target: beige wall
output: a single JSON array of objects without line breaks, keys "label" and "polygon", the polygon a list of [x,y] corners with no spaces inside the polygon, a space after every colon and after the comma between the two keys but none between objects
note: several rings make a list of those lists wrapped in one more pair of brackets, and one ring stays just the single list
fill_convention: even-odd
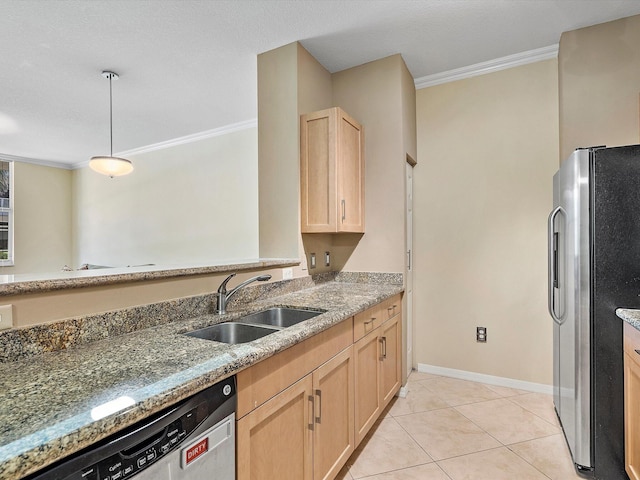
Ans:
[{"label": "beige wall", "polygon": [[[406,155],[403,125],[403,72],[406,68],[399,54],[333,74],[333,101],[365,126],[365,234],[344,236],[335,240],[340,243],[341,254],[349,254],[344,267],[348,271],[404,272],[404,168]],[[349,253],[350,243],[354,250]]]},{"label": "beige wall", "polygon": [[561,37],[559,51],[560,115],[561,159],[566,159],[575,148],[600,145],[615,146],[639,143],[640,129],[638,103],[640,88],[640,16],[634,16],[565,33]]},{"label": "beige wall", "polygon": [[[552,203],[551,181],[558,164],[558,104],[557,61],[548,60],[490,74],[423,89],[417,91],[418,165],[414,170],[415,284],[415,356],[418,363],[450,368],[545,384],[552,384],[552,325],[546,310],[546,219]],[[481,344],[475,341],[475,326],[488,327],[488,343]]]},{"label": "beige wall", "polygon": [[[411,77],[400,55],[393,56],[340,72],[331,74],[297,42],[260,55],[258,61],[260,232],[260,256],[292,256],[291,230],[295,229],[302,264],[296,271],[296,276],[334,270],[400,272],[404,271],[404,164],[407,150],[415,151],[414,108],[410,106],[415,95]],[[344,234],[336,235],[300,234],[299,205],[299,115],[338,105],[365,126],[365,235]],[[308,254],[316,253],[318,268],[307,271]],[[324,267],[324,251],[331,253],[331,267]]]},{"label": "beige wall", "polygon": [[257,132],[255,127],[130,157],[136,167],[133,173],[123,177],[111,178],[97,174],[87,167],[74,171],[74,267],[86,263],[115,267],[146,264],[210,263],[218,261],[258,258],[257,139]]},{"label": "beige wall", "polygon": [[14,162],[14,266],[0,267],[0,274],[20,274],[38,271],[59,271],[64,265],[72,262],[71,231],[71,184],[72,172],[68,170],[18,162]]},{"label": "beige wall", "polygon": [[271,257],[294,258],[299,256],[299,166],[298,113],[298,43],[293,43],[259,55],[257,60],[258,78],[258,148],[259,164],[258,168],[259,184],[259,255],[264,258]]}]

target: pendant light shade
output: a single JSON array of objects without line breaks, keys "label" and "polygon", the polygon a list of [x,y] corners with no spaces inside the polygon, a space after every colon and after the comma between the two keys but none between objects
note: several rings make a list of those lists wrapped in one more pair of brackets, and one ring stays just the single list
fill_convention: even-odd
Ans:
[{"label": "pendant light shade", "polygon": [[89,164],[90,168],[99,173],[110,177],[126,175],[133,171],[133,165],[130,160],[113,156],[113,130],[112,97],[112,80],[116,80],[120,77],[116,73],[109,71],[103,71],[101,75],[109,80],[110,116],[110,156],[95,156],[91,158]]},{"label": "pendant light shade", "polygon": [[133,171],[133,165],[130,160],[118,157],[108,156],[95,156],[90,159],[89,164],[90,168],[99,173],[110,176],[110,177],[126,175]]}]

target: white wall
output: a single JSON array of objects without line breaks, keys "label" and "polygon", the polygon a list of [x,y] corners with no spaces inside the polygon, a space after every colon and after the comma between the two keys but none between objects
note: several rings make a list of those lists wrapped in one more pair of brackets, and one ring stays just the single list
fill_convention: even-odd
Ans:
[{"label": "white wall", "polygon": [[258,219],[257,128],[248,129],[148,153],[131,156],[135,169],[132,174],[112,179],[95,173],[87,167],[74,171],[74,267],[86,263],[109,266],[122,266],[152,263],[164,265],[258,258]]},{"label": "white wall", "polygon": [[[417,90],[418,164],[414,171],[415,359],[420,363],[545,384],[552,384],[552,323],[546,310],[547,260],[546,220],[552,205],[552,177],[559,163],[557,60],[548,60],[495,73]],[[475,341],[475,326],[488,327],[488,341],[485,345]]]}]

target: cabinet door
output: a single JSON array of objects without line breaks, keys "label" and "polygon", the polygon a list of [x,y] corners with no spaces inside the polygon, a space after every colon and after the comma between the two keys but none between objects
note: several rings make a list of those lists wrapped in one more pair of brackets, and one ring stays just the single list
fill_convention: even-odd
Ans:
[{"label": "cabinet door", "polygon": [[314,480],[334,479],[354,450],[354,380],[353,347],[349,347],[313,372],[313,392],[315,397],[314,410],[315,417],[313,454],[314,464]]},{"label": "cabinet door", "polygon": [[336,146],[335,109],[328,109],[301,116],[300,133],[301,217],[301,233],[319,233],[336,232],[337,198],[336,171]]},{"label": "cabinet door", "polygon": [[310,406],[313,402],[312,389],[312,376],[309,374],[237,422],[237,468],[238,480],[301,480],[312,479],[312,458],[313,412]]},{"label": "cabinet door", "polygon": [[352,118],[339,108],[337,121],[338,135],[337,164],[338,194],[339,208],[338,213],[337,232],[343,232],[364,233],[364,139],[362,127]]},{"label": "cabinet door", "polygon": [[354,344],[355,370],[355,436],[356,446],[360,443],[381,412],[380,380],[379,337],[379,327]]},{"label": "cabinet door", "polygon": [[401,315],[397,315],[384,323],[381,327],[380,341],[381,343],[381,387],[382,407],[386,406],[391,400],[401,386],[401,360],[400,356],[401,350]]}]

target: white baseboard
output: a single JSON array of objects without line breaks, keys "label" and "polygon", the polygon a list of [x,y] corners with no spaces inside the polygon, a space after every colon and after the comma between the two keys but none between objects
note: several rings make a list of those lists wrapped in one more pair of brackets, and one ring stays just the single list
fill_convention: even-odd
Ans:
[{"label": "white baseboard", "polygon": [[406,398],[408,393],[408,389],[406,386],[402,386],[404,387],[401,387],[397,395],[398,397],[402,398]]},{"label": "white baseboard", "polygon": [[539,393],[549,394],[553,395],[553,386],[549,385],[490,375],[461,370],[454,369],[425,364],[418,364],[418,372],[427,373],[483,383]]}]

